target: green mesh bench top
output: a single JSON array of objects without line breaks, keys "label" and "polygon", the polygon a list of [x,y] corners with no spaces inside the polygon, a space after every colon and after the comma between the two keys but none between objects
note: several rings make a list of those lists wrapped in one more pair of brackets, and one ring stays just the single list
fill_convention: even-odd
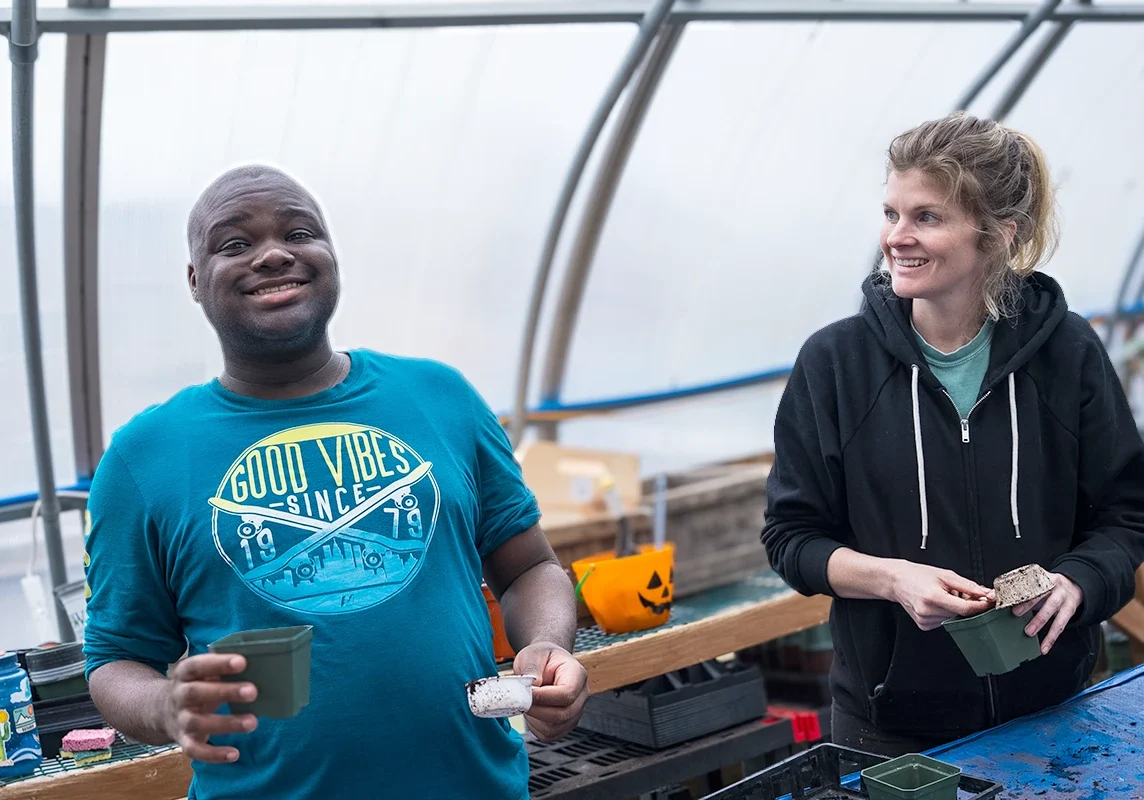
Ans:
[{"label": "green mesh bench top", "polygon": [[825,596],[805,597],[793,591],[773,571],[767,570],[733,584],[675,600],[669,622],[653,629],[626,634],[608,635],[594,625],[577,632],[574,653],[588,671],[590,687],[593,692],[617,688],[819,625],[828,619],[830,600]]}]

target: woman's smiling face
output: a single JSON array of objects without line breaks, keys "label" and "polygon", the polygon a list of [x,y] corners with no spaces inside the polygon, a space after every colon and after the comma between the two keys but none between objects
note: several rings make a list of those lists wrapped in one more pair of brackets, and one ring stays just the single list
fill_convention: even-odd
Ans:
[{"label": "woman's smiling face", "polygon": [[884,219],[880,242],[892,280],[893,292],[900,297],[925,300],[945,305],[953,301],[957,306],[980,292],[979,286],[984,274],[985,262],[978,245],[980,234],[974,221],[949,193],[919,170],[913,169],[902,173],[892,172],[888,175],[884,200]]}]

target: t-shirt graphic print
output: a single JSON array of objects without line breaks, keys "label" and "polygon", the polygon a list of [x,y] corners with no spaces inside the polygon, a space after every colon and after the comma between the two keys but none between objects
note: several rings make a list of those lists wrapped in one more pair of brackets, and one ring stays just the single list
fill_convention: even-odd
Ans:
[{"label": "t-shirt graphic print", "polygon": [[216,549],[251,591],[280,606],[317,614],[338,614],[372,607],[400,593],[416,576],[430,546],[440,507],[440,491],[432,473],[432,464],[420,457],[412,446],[375,427],[350,423],[324,423],[286,429],[252,444],[235,460],[208,501]]}]

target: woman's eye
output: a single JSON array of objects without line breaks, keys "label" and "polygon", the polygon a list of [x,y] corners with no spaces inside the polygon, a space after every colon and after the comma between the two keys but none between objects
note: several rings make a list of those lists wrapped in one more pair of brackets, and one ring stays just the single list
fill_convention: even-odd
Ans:
[{"label": "woman's eye", "polygon": [[896,220],[897,216],[896,212],[888,209],[884,210],[885,219],[892,222]]},{"label": "woman's eye", "polygon": [[921,221],[926,223],[935,222],[937,221],[937,217],[933,214],[929,212],[924,212],[920,218]]}]

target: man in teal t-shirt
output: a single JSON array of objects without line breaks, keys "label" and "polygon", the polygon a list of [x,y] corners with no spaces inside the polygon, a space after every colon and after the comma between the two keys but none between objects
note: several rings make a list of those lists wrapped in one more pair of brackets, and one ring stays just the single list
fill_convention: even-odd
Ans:
[{"label": "man in teal t-shirt", "polygon": [[[221,377],[142,412],[116,433],[94,476],[89,505],[87,667],[92,697],[111,726],[153,745],[176,741],[194,762],[191,798],[527,798],[528,763],[522,740],[503,719],[478,719],[468,710],[466,682],[496,673],[482,575],[500,599],[518,673],[539,675],[527,724],[541,739],[559,738],[576,724],[587,696],[585,670],[570,654],[575,631],[574,591],[537,524],[540,514],[496,416],[459,372],[435,362],[332,348],[326,331],[339,294],[338,266],[320,208],[302,187],[275,169],[249,166],[223,174],[199,199],[188,222],[190,290],[218,334],[225,361]],[[250,698],[254,686],[217,679],[244,669],[242,657],[209,654],[207,644],[234,631],[313,625],[310,704],[291,719],[268,719],[227,713],[227,704]]]}]

